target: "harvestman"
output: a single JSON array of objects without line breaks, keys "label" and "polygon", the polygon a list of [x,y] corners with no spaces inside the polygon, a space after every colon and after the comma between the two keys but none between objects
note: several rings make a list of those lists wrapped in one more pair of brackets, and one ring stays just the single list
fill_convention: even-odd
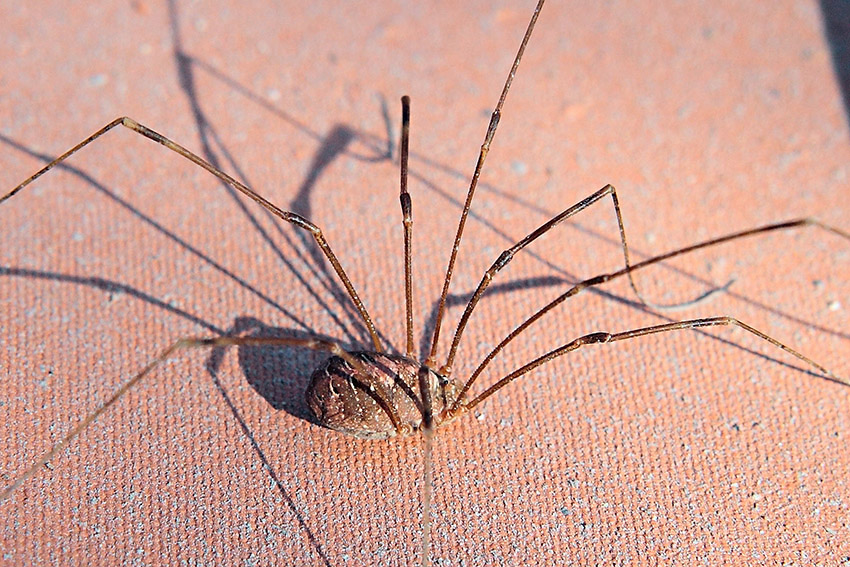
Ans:
[{"label": "harvestman", "polygon": [[[431,474],[431,453],[435,429],[471,410],[509,383],[545,363],[585,345],[607,343],[676,330],[729,325],[738,327],[798,358],[830,380],[846,385],[850,384],[796,350],[745,323],[728,316],[701,318],[661,324],[617,333],[597,332],[580,336],[540,356],[502,377],[473,398],[469,389],[506,345],[561,303],[583,290],[627,275],[632,289],[643,304],[652,305],[644,300],[631,277],[634,271],[686,253],[737,239],[794,227],[816,226],[850,241],[850,233],[806,217],[767,225],[721,236],[631,264],[616,190],[609,184],[546,222],[500,254],[482,278],[468,302],[455,331],[445,363],[437,365],[439,339],[449,289],[462,236],[478,181],[501,116],[502,108],[544,1],[539,0],[521,43],[486,132],[459,221],[441,293],[429,352],[423,363],[415,359],[412,288],[412,202],[407,187],[410,108],[409,96],[402,97],[401,169],[400,198],[403,217],[406,318],[406,355],[386,353],[369,313],[319,227],[300,215],[280,209],[250,188],[173,141],[126,116],[114,120],[42,168],[3,197],[1,203],[116,126],[123,126],[183,156],[251,199],[281,219],[309,232],[334,270],[369,332],[372,351],[344,351],[337,343],[323,339],[242,337],[191,337],[178,340],[164,350],[0,493],[0,502],[10,497],[14,491],[162,362],[186,348],[238,346],[291,346],[329,352],[331,356],[313,374],[306,393],[307,403],[320,422],[330,428],[361,438],[382,439],[421,432],[424,439],[424,470],[422,486],[422,565],[429,565]],[[610,196],[616,214],[625,263],[625,268],[581,281],[537,311],[506,336],[463,382],[451,378],[452,366],[465,328],[477,303],[497,273],[521,250],[569,217]]]}]

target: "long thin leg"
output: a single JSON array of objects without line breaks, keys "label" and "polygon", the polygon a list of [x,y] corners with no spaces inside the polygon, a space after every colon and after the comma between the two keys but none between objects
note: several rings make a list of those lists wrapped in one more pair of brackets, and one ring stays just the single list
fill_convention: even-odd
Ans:
[{"label": "long thin leg", "polygon": [[[450,375],[462,334],[475,307],[495,275],[511,261],[515,254],[566,219],[584,210],[607,195],[611,196],[618,225],[619,235],[623,251],[625,267],[629,268],[631,264],[628,245],[622,215],[616,189],[609,184],[588,197],[557,215],[539,227],[524,238],[502,253],[486,272],[469,301],[457,326],[446,363],[440,368],[440,373],[446,376]],[[628,277],[631,288],[637,297],[644,305],[662,310],[689,307],[707,298],[726,286],[708,291],[699,298],[681,304],[659,305],[648,301],[639,290],[630,272]]]},{"label": "long thin leg", "polygon": [[525,49],[545,0],[539,0],[527,28],[511,69],[505,83],[497,105],[490,119],[484,142],[481,147],[477,163],[475,168],[459,222],[447,269],[438,309],[430,352],[425,364],[430,367],[434,367],[442,319],[444,314],[447,296],[466,220],[468,216],[475,190],[491,143],[494,137],[501,115],[501,110]]},{"label": "long thin leg", "polygon": [[831,380],[844,385],[850,386],[850,381],[838,377],[824,367],[792,348],[743,322],[731,317],[721,316],[682,321],[636,329],[619,333],[598,332],[585,335],[545,354],[512,372],[494,384],[471,401],[465,406],[468,411],[514,380],[545,363],[588,344],[608,343],[653,334],[677,330],[730,325],[736,326],[778,347],[801,360],[819,371]]},{"label": "long thin leg", "polygon": [[[452,367],[463,332],[474,309],[483,294],[490,284],[494,276],[512,260],[515,254],[568,218],[580,212],[608,195],[612,197],[613,204],[617,219],[626,268],[630,266],[629,252],[620,207],[615,188],[609,184],[585,199],[565,210],[548,221],[509,248],[502,252],[496,260],[486,272],[466,306],[465,310],[458,323],[446,362],[440,370],[441,375],[449,376],[452,371]],[[639,292],[630,272],[628,276],[634,292],[642,302],[647,303]]]},{"label": "long thin leg", "polygon": [[408,180],[409,139],[410,119],[410,97],[406,95],[401,98],[402,106],[402,119],[400,161],[400,200],[403,217],[404,239],[405,300],[406,312],[406,350],[408,358],[412,358],[414,354],[413,319],[412,280],[412,231],[413,227],[412,210],[412,202],[407,188]]},{"label": "long thin leg", "polygon": [[484,369],[506,345],[547,313],[567,299],[577,294],[586,288],[596,286],[665,260],[701,249],[742,238],[777,230],[806,226],[815,226],[844,238],[850,241],[850,234],[811,218],[803,218],[777,223],[733,233],[705,241],[651,258],[612,273],[599,275],[580,282],[553,300],[530,317],[505,337],[485,358],[472,374],[462,388],[452,409],[453,410],[462,405],[465,396],[469,389]]},{"label": "long thin leg", "polygon": [[[234,346],[293,346],[328,352],[343,359],[364,377],[368,375],[361,363],[335,343],[327,340],[278,337],[269,338],[257,337],[214,337],[212,338],[186,338],[178,340],[163,351],[140,371],[118,389],[115,393],[92,412],[58,443],[40,457],[8,487],[0,493],[0,503],[9,497],[17,488],[37,472],[37,470],[61,451],[94,421],[148,375],[158,366],[182,349],[194,348]],[[376,397],[376,401],[384,409],[396,428],[399,429],[399,419],[392,408],[388,408],[386,403]],[[369,391],[368,387],[364,387],[364,391]]]},{"label": "long thin leg", "polygon": [[162,145],[199,166],[227,184],[245,195],[281,219],[310,232],[337,274],[365,323],[377,353],[382,351],[376,328],[364,305],[340,263],[328,244],[320,228],[300,215],[279,208],[242,183],[182,146],[128,117],[119,117],[94,133],[64,153],[0,198],[0,203],[10,198],[55,166],[115,127],[120,125]]}]

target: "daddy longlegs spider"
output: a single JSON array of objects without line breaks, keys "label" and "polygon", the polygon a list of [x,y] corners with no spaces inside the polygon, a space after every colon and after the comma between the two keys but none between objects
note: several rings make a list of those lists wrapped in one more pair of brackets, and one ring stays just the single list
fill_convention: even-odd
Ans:
[{"label": "daddy longlegs spider", "polygon": [[[584,290],[625,276],[641,303],[652,306],[643,297],[631,276],[634,272],[669,259],[726,242],[780,230],[806,227],[817,228],[850,241],[850,233],[806,217],[765,225],[717,237],[635,263],[631,261],[616,189],[608,184],[535,229],[497,257],[470,298],[453,335],[445,360],[441,359],[439,345],[447,299],[466,222],[482,169],[498,125],[503,105],[544,1],[539,0],[489,123],[459,221],[443,285],[429,351],[422,362],[417,360],[414,344],[412,237],[412,200],[407,188],[410,98],[402,97],[401,170],[400,198],[404,231],[404,279],[406,326],[406,347],[403,355],[387,353],[365,305],[318,225],[297,214],[280,209],[250,188],[182,146],[130,118],[118,118],[83,140],[0,198],[1,204],[57,165],[119,125],[169,149],[196,164],[286,222],[310,233],[339,279],[367,329],[372,342],[362,351],[345,351],[335,342],[320,338],[234,336],[181,338],[161,352],[101,405],[0,493],[0,502],[14,496],[15,491],[160,364],[186,349],[234,346],[288,346],[329,352],[332,356],[316,370],[306,394],[309,407],[323,424],[356,437],[378,439],[421,433],[424,440],[422,495],[422,565],[429,564],[431,477],[431,455],[435,429],[467,413],[508,384],[548,362],[587,345],[612,343],[658,333],[719,326],[734,326],[799,359],[820,376],[844,385],[849,383],[794,348],[733,317],[721,316],[684,320],[613,333],[601,331],[577,337],[515,369],[474,396],[470,390],[490,363],[509,343],[566,300]],[[506,336],[467,378],[459,381],[452,377],[453,364],[465,329],[473,311],[494,277],[523,249],[567,219],[593,205],[610,199],[616,214],[625,267],[581,281],[538,310]]]}]

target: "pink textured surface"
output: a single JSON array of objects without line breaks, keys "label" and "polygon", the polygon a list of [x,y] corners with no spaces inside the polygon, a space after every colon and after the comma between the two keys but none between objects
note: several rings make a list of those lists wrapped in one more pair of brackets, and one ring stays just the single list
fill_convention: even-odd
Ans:
[{"label": "pink textured surface", "polygon": [[[423,321],[434,307],[462,199],[486,124],[534,2],[350,3],[176,3],[176,7],[140,0],[68,10],[67,3],[21,3],[4,7],[0,51],[0,190],[5,190],[114,117],[126,114],[199,152],[205,151],[272,201],[321,225],[385,336],[404,347],[398,167],[384,152],[397,137],[400,95],[411,94],[417,342],[424,343]],[[811,377],[792,359],[738,330],[705,333],[681,332],[582,350],[527,376],[437,435],[433,558],[438,565],[547,564],[838,564],[849,557],[850,389]],[[850,228],[848,128],[816,1],[687,3],[656,8],[632,2],[553,2],[545,8],[508,102],[469,221],[453,292],[468,293],[498,253],[555,214],[609,182],[618,187],[630,243],[637,259],[741,228],[805,215]],[[420,440],[372,442],[347,438],[308,422],[302,394],[319,354],[285,349],[247,352],[185,353],[158,370],[0,507],[0,564],[151,564],[412,565],[419,557]],[[316,249],[292,226],[278,230],[256,206],[240,207],[215,180],[156,145],[124,130],[114,132],[0,207],[0,474],[5,486],[132,374],[178,337],[266,326],[271,333],[322,334],[365,346],[366,337],[315,263]],[[494,366],[489,380],[584,332],[624,330],[676,318],[729,314],[786,341],[843,376],[850,376],[850,243],[810,228],[738,242],[648,270],[637,279],[648,297],[657,302],[683,301],[736,277],[730,292],[684,312],[659,316],[635,307],[623,281],[578,298],[520,339]],[[575,281],[621,265],[612,207],[604,201],[536,243],[499,275],[498,283],[550,278],[482,301],[467,332],[455,374],[463,377],[516,323]],[[445,329],[452,330],[462,308],[453,307]]]}]

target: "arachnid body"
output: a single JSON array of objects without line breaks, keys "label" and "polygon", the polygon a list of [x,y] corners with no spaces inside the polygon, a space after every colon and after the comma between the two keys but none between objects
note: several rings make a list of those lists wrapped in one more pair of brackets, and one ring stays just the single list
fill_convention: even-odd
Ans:
[{"label": "arachnid body", "polygon": [[[731,562],[740,556],[827,562],[844,554],[846,503],[846,390],[812,377],[794,360],[742,332],[717,333],[730,345],[681,331],[569,356],[507,387],[471,419],[458,420],[436,438],[434,558],[461,557],[469,564],[509,563],[525,556],[605,563],[640,553]],[[319,223],[386,337],[403,352],[404,316],[396,167],[385,157],[388,136],[375,93],[409,92],[413,98],[412,173],[418,333],[432,322],[449,246],[484,123],[530,7],[522,5],[387,19],[365,11],[362,29],[346,32],[290,13],[308,29],[289,39],[271,30],[292,29],[268,15],[252,21],[250,36],[209,16],[149,8],[132,17],[174,22],[179,38],[164,25],[160,43],[129,32],[114,45],[105,31],[122,25],[96,25],[106,62],[127,42],[157,69],[178,67],[167,93],[183,105],[159,116],[149,70],[138,77],[113,68],[93,74],[52,94],[23,67],[4,109],[3,188],[10,187],[103,122],[95,117],[128,114],[193,149],[203,148],[269,199]],[[754,31],[746,50],[712,13],[668,14],[670,28],[700,29],[695,35],[632,27],[623,6],[585,9],[548,5],[517,78],[467,226],[444,332],[451,336],[469,294],[500,251],[609,180],[618,186],[634,261],[728,232],[811,213],[832,226],[846,227],[846,130],[823,46],[813,26]],[[141,138],[117,133],[83,152],[0,209],[3,300],[3,405],[9,481],[176,337],[210,333],[334,338],[368,347],[369,337],[312,242],[288,225],[279,230],[259,211],[249,218],[213,179]],[[176,561],[302,561],[308,564],[408,564],[418,556],[419,438],[372,445],[307,425],[303,391],[322,356],[292,349],[246,347],[234,352],[187,353],[168,363],[93,426],[2,509],[4,541],[18,558],[44,563],[76,553],[97,553],[129,563],[166,555]],[[703,252],[641,275],[640,289],[652,302],[681,302],[737,276],[731,291],[685,314],[645,315],[625,282],[578,299],[524,337],[493,371],[496,377],[584,332],[623,330],[702,315],[733,315],[776,336],[846,377],[847,245],[839,239],[806,228]],[[610,204],[601,204],[556,229],[503,272],[472,317],[453,376],[466,376],[506,332],[574,282],[623,265]],[[259,76],[242,67],[248,54],[210,50],[241,37],[276,37],[251,49],[265,67]],[[772,67],[755,47],[783,37],[775,48],[803,66]],[[453,74],[443,59],[459,52],[475,60],[466,73]],[[123,79],[140,101],[119,106]],[[57,129],[28,126],[19,109]],[[334,113],[311,121],[307,115],[334,104]],[[637,81],[622,77],[628,66],[638,66]],[[43,74],[46,55],[28,64]],[[270,63],[286,52],[286,67]]]}]

